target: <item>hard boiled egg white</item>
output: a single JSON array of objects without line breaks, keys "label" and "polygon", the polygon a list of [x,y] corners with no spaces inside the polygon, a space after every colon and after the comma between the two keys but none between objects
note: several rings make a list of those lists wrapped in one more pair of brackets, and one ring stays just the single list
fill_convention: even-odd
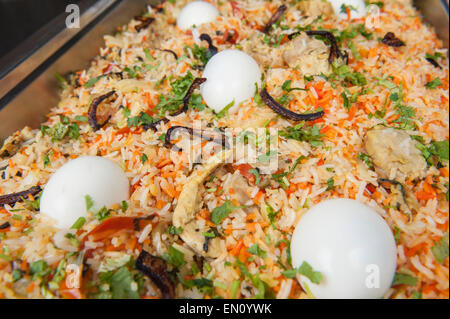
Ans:
[{"label": "hard boiled egg white", "polygon": [[201,94],[208,106],[216,112],[220,112],[228,105],[234,101],[236,105],[254,96],[256,87],[256,83],[260,88],[261,80],[261,72],[257,63],[252,57],[241,51],[237,50],[226,50],[217,54],[209,60],[202,76],[208,80],[201,86]]},{"label": "hard boiled egg white", "polygon": [[87,213],[85,199],[86,195],[90,196],[94,201],[94,205],[92,211],[96,212],[105,206],[108,208],[129,198],[129,181],[122,169],[115,163],[102,157],[86,156],[71,161],[60,168],[56,172],[50,179],[44,189],[40,202],[40,209],[41,213],[46,214],[56,220],[58,228],[69,228],[81,217],[86,217]]},{"label": "hard boiled egg white", "polygon": [[336,15],[341,19],[347,19],[347,14],[345,11],[341,13],[342,6],[344,5],[354,9],[350,9],[351,17],[353,19],[358,19],[363,17],[367,15],[365,2],[362,0],[328,0],[332,5]]},{"label": "hard boiled egg white", "polygon": [[214,21],[219,14],[219,12],[216,7],[209,3],[204,1],[194,1],[185,6],[181,11],[178,16],[177,21],[177,25],[180,29],[185,30],[190,29],[193,25],[198,26],[202,24]]},{"label": "hard boiled egg white", "polygon": [[294,232],[291,244],[292,263],[295,268],[299,268],[306,261],[315,271],[319,271],[324,279],[318,284],[314,284],[306,276],[300,276],[300,282],[304,288],[308,287],[316,298],[333,299],[354,299],[381,298],[391,286],[395,272],[397,259],[396,244],[391,230],[387,224],[373,209],[358,201],[347,199],[336,199],[322,202],[309,210],[301,219]]}]

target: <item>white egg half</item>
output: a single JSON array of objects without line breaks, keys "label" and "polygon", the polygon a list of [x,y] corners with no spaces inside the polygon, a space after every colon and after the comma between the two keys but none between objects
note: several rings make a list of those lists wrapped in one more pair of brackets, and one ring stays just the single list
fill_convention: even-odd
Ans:
[{"label": "white egg half", "polygon": [[352,19],[358,19],[363,17],[367,14],[365,2],[362,0],[328,0],[332,5],[336,15],[341,19],[347,19],[347,13],[345,12],[341,12],[342,6],[345,5],[349,7],[350,8],[351,16]]},{"label": "white egg half", "polygon": [[129,181],[122,169],[115,163],[102,157],[84,156],[71,161],[64,165],[54,173],[45,187],[40,202],[40,211],[56,220],[58,228],[69,228],[81,217],[87,217],[86,203],[85,200],[86,195],[90,196],[94,201],[94,205],[92,211],[96,212],[105,206],[108,208],[129,198]]},{"label": "white egg half", "polygon": [[180,29],[185,30],[190,29],[193,25],[198,26],[202,24],[214,21],[219,14],[219,12],[216,7],[209,3],[204,1],[195,1],[186,5],[181,11],[178,16],[177,21],[177,25]]},{"label": "white egg half", "polygon": [[207,64],[203,73],[203,78],[208,79],[201,87],[201,93],[203,98],[209,107],[213,109],[217,113],[221,111],[228,105],[234,101],[235,105],[249,99],[254,96],[256,88],[255,83],[261,88],[261,72],[257,63],[252,57],[241,51],[237,50],[225,50],[213,56]]},{"label": "white egg half", "polygon": [[309,288],[316,298],[327,299],[370,299],[381,298],[391,286],[395,272],[397,256],[395,239],[389,226],[373,209],[358,201],[347,199],[336,199],[323,202],[311,208],[301,219],[295,229],[291,243],[292,265],[298,269],[305,261],[316,271],[320,272],[324,278],[319,284],[315,284],[303,275],[299,276],[300,282],[305,289]]}]

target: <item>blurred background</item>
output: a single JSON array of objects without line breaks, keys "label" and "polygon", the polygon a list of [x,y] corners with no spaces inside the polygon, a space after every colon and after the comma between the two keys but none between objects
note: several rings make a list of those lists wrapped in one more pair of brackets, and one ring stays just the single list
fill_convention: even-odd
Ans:
[{"label": "blurred background", "polygon": [[82,0],[0,0],[0,59],[15,48],[35,32],[60,14],[64,13],[67,5],[72,3],[77,4]]}]

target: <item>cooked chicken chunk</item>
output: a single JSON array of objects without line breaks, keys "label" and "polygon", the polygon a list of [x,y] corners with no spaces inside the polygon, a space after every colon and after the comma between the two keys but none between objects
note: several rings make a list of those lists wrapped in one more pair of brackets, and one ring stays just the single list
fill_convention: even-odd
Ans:
[{"label": "cooked chicken chunk", "polygon": [[318,0],[304,0],[299,3],[299,8],[306,16],[313,17],[323,16],[324,17],[330,17],[334,16],[334,11],[332,6],[330,2],[326,1]]},{"label": "cooked chicken chunk", "polygon": [[265,67],[276,68],[282,67],[285,64],[281,56],[278,52],[279,48],[274,48],[267,45],[261,41],[261,34],[255,32],[246,39],[241,42],[242,48],[243,51],[253,57],[258,64],[263,68]]},{"label": "cooked chicken chunk", "polygon": [[180,235],[183,241],[193,249],[200,255],[204,257],[215,258],[219,257],[222,252],[221,247],[221,238],[213,238],[209,240],[206,252],[204,248],[205,238],[202,234],[210,229],[206,225],[203,227],[195,217],[195,213],[199,207],[199,203],[200,199],[198,195],[199,189],[209,175],[231,156],[233,152],[229,150],[219,154],[209,159],[202,169],[195,172],[190,176],[181,193],[178,200],[178,204],[173,215],[173,225],[176,227],[182,227],[183,231]]},{"label": "cooked chicken chunk", "polygon": [[401,182],[408,178],[415,179],[424,177],[427,164],[420,151],[416,148],[416,144],[410,136],[405,132],[391,128],[377,127],[366,134],[365,147],[369,155],[372,159],[378,173],[385,178],[394,178]]},{"label": "cooked chicken chunk", "polygon": [[250,188],[245,178],[240,174],[239,170],[237,170],[232,176],[229,182],[228,181],[224,187],[224,191],[229,194],[230,194],[230,198],[233,200],[237,200],[240,204],[241,205],[245,205],[250,199],[250,198],[246,192],[246,189]]},{"label": "cooked chicken chunk", "polygon": [[26,127],[21,131],[15,133],[15,134],[10,137],[6,139],[3,145],[0,149],[0,158],[5,157],[10,157],[12,156],[19,151],[22,146],[22,144],[33,137],[32,129],[28,127]]},{"label": "cooked chicken chunk", "polygon": [[313,38],[304,33],[302,33],[293,40],[286,44],[282,56],[285,62],[292,68],[298,67],[300,70],[302,75],[307,76],[322,74],[329,74],[331,69],[328,61],[329,55],[329,49],[324,42]]}]

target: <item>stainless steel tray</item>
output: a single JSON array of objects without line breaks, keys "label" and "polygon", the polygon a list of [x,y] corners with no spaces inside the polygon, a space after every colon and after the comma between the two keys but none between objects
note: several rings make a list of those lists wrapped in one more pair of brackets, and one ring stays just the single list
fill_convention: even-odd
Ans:
[{"label": "stainless steel tray", "polygon": [[[55,72],[62,74],[87,67],[91,59],[96,56],[103,43],[103,35],[112,33],[115,28],[128,22],[131,18],[144,10],[147,4],[154,4],[161,1],[137,0],[99,0],[85,11],[81,17],[81,29],[64,29],[41,47],[30,54],[28,58],[19,63],[0,79],[0,143],[15,131],[28,125],[37,129],[44,119],[50,108],[58,103],[58,84],[55,76]],[[421,11],[426,21],[434,26],[438,35],[443,40],[444,44],[448,49],[449,27],[448,0],[418,0],[414,2]]]}]

